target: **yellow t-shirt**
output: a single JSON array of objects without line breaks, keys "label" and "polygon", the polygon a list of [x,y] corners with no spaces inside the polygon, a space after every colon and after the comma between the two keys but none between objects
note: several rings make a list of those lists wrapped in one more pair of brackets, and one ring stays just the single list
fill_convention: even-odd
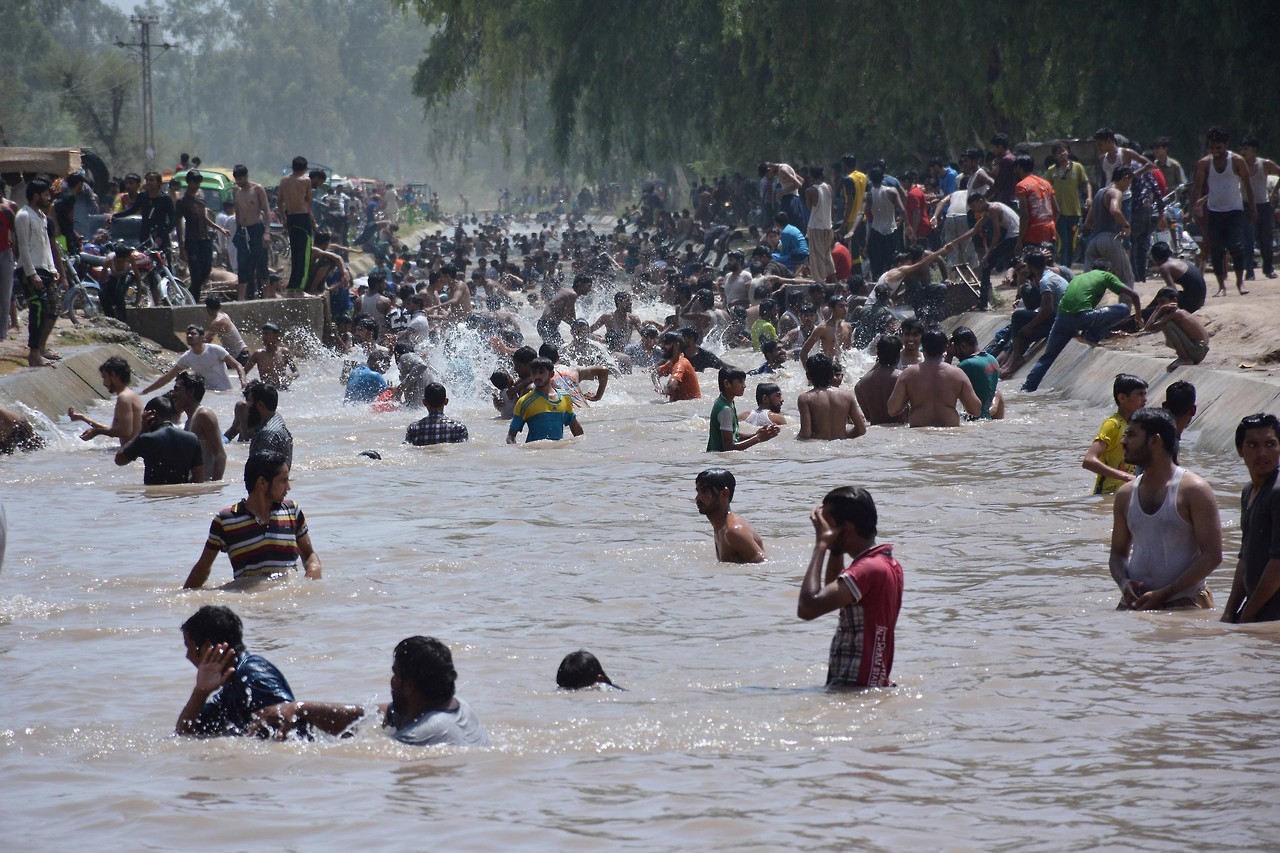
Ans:
[{"label": "yellow t-shirt", "polygon": [[[1135,467],[1124,462],[1124,451],[1121,441],[1127,422],[1117,411],[1104,420],[1094,440],[1105,442],[1106,449],[1101,456],[1101,461],[1111,467],[1134,473]],[[1112,494],[1126,481],[1098,475],[1095,482],[1094,494]]]}]

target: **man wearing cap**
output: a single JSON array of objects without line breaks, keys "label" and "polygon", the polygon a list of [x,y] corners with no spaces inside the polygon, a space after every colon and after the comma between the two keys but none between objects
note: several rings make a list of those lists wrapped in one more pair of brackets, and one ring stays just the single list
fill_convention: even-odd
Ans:
[{"label": "man wearing cap", "polygon": [[204,378],[206,389],[217,391],[230,390],[231,385],[227,368],[235,369],[242,388],[247,382],[244,367],[221,346],[205,342],[203,328],[193,324],[187,327],[186,335],[189,348],[168,371],[140,392],[145,395],[158,388],[169,384],[182,370],[191,370]]}]

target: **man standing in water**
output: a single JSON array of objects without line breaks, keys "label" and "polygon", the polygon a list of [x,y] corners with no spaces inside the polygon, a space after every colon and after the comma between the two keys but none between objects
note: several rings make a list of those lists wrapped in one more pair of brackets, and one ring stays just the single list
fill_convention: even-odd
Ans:
[{"label": "man standing in water", "polygon": [[[893,557],[891,544],[876,545],[877,511],[871,494],[864,488],[842,487],[827,493],[822,504],[810,513],[817,540],[799,592],[797,616],[807,621],[837,609],[840,613],[838,628],[830,646],[827,687],[888,687],[894,653],[894,634],[903,596],[903,568]],[[853,557],[848,567],[843,566],[843,555]]]},{"label": "man standing in water", "polygon": [[231,610],[221,605],[204,605],[181,626],[187,657],[198,670],[195,686],[176,723],[176,734],[194,736],[239,735],[247,733],[253,714],[265,708],[294,700],[289,683],[276,667],[262,657],[246,652],[241,619]]},{"label": "man standing in water", "polygon": [[708,445],[705,449],[709,452],[720,452],[732,450],[744,450],[775,437],[780,428],[772,422],[759,426],[756,433],[744,439],[739,439],[739,421],[734,401],[745,392],[746,373],[738,368],[723,367],[719,370],[718,379],[720,394],[714,403],[710,417]]},{"label": "man standing in water", "polygon": [[227,368],[233,369],[237,373],[242,389],[246,382],[245,370],[237,360],[219,345],[205,343],[204,330],[194,324],[187,327],[186,334],[189,350],[178,358],[174,365],[160,377],[147,386],[142,393],[147,394],[169,383],[183,370],[189,369],[202,376],[208,390],[219,391],[230,390],[231,385]]},{"label": "man standing in water", "polygon": [[312,546],[305,516],[295,502],[285,499],[290,488],[289,467],[284,456],[272,450],[248,457],[244,477],[248,496],[215,516],[203,552],[184,583],[184,589],[200,589],[208,579],[214,560],[220,552],[226,552],[231,562],[235,581],[265,579],[295,569],[301,557],[307,578],[318,579],[322,577],[321,561]]},{"label": "man standing in water", "polygon": [[238,329],[227,313],[221,310],[221,300],[215,296],[210,296],[205,299],[206,311],[210,318],[209,325],[205,332],[205,343],[212,343],[214,336],[218,336],[221,346],[243,366],[247,365],[250,355],[250,351]]},{"label": "man standing in water", "polygon": [[907,423],[907,416],[905,412],[897,416],[889,416],[887,404],[900,373],[897,367],[902,351],[902,340],[896,335],[883,334],[876,339],[876,362],[854,386],[855,396],[867,422],[871,425]]},{"label": "man standing in water", "polygon": [[1222,561],[1222,533],[1216,501],[1211,487],[1202,478],[1176,465],[1177,433],[1173,419],[1162,409],[1142,408],[1132,415],[1123,435],[1124,461],[1141,469],[1143,473],[1117,490],[1113,510],[1113,527],[1109,566],[1122,595],[1118,609],[1140,610],[1213,607],[1213,600],[1204,580]]},{"label": "man standing in water", "polygon": [[291,163],[292,173],[281,179],[278,190],[278,217],[286,225],[290,247],[290,273],[288,285],[288,296],[301,296],[307,279],[312,236],[314,229],[311,206],[313,186],[307,172],[309,163],[305,157],[297,156]]},{"label": "man standing in water", "polygon": [[165,485],[203,482],[205,477],[202,452],[199,441],[192,433],[177,428],[173,422],[177,416],[177,412],[168,396],[161,395],[153,398],[146,403],[143,414],[143,431],[116,453],[115,465],[125,466],[141,457],[144,461],[144,485]]},{"label": "man standing in water", "polygon": [[833,382],[835,370],[833,361],[823,353],[817,353],[808,357],[805,363],[806,376],[812,385],[811,389],[800,394],[797,401],[800,417],[800,426],[797,438],[831,440],[859,437],[866,433],[866,422],[859,407],[853,391],[836,387]]},{"label": "man standing in water", "polygon": [[1280,620],[1280,494],[1277,485],[1280,468],[1280,419],[1271,414],[1256,414],[1243,418],[1237,428],[1235,438],[1237,451],[1245,464],[1251,479],[1241,496],[1241,517],[1242,543],[1230,594],[1221,621],[1243,623]]},{"label": "man standing in water", "polygon": [[592,288],[592,279],[586,275],[577,275],[574,280],[571,288],[562,288],[551,298],[537,323],[537,331],[543,342],[558,348],[564,346],[564,340],[559,331],[560,323],[567,323],[571,325],[576,318],[576,305],[578,298],[590,292]]},{"label": "man standing in water", "polygon": [[910,406],[908,422],[911,427],[937,426],[944,427],[957,427],[961,421],[955,405],[960,402],[971,417],[978,418],[982,413],[982,404],[965,372],[959,368],[944,362],[947,340],[946,333],[936,326],[926,330],[922,337],[923,362],[905,368],[899,376],[886,405],[890,416],[899,416]]},{"label": "man standing in water", "polygon": [[222,481],[227,459],[217,415],[212,409],[200,405],[205,392],[203,380],[197,375],[184,372],[177,376],[171,394],[175,408],[188,417],[183,429],[194,434],[201,444],[205,478],[212,481]]},{"label": "man standing in water", "polygon": [[119,356],[111,356],[99,368],[100,379],[109,392],[117,395],[111,426],[99,423],[78,412],[73,408],[68,408],[68,416],[71,421],[79,421],[89,425],[89,429],[82,433],[80,439],[87,441],[100,435],[117,437],[122,447],[139,434],[142,428],[143,403],[139,395],[130,388],[131,378],[131,369],[127,361]]},{"label": "man standing in water", "polygon": [[246,374],[256,367],[262,380],[278,389],[286,391],[299,372],[289,348],[280,345],[280,327],[272,322],[263,323],[260,331],[263,347],[252,354],[245,363]]},{"label": "man standing in water", "polygon": [[721,562],[744,563],[763,563],[766,558],[761,537],[749,523],[739,515],[731,511],[730,505],[736,488],[736,480],[729,470],[717,467],[705,470],[698,474],[695,483],[696,492],[695,503],[699,512],[709,520],[713,528],[717,560]]},{"label": "man standing in water", "polygon": [[529,431],[526,443],[543,440],[563,440],[564,427],[568,426],[573,436],[581,436],[584,432],[574,413],[570,397],[557,391],[554,386],[555,364],[549,359],[539,357],[531,363],[533,389],[521,397],[515,404],[513,419],[506,440],[508,444],[515,444],[517,437],[527,424]]}]

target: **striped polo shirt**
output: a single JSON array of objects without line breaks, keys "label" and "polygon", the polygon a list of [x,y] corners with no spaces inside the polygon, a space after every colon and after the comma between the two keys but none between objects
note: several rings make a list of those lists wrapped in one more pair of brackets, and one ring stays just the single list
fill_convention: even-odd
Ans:
[{"label": "striped polo shirt", "polygon": [[309,534],[305,517],[294,501],[287,500],[273,505],[265,524],[260,524],[247,506],[247,500],[242,500],[233,506],[218,513],[212,522],[206,545],[228,554],[235,579],[265,577],[287,571],[296,567],[299,557],[298,538]]}]

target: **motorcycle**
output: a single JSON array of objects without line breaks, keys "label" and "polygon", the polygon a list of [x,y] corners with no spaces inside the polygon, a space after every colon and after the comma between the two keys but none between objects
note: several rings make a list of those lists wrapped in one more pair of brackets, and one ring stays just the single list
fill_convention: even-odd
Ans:
[{"label": "motorcycle", "polygon": [[170,307],[196,304],[194,297],[171,270],[164,252],[153,245],[148,241],[135,250],[143,256],[135,262],[142,280],[131,288],[134,307],[142,307],[142,300],[149,298],[152,306],[165,306]]}]

